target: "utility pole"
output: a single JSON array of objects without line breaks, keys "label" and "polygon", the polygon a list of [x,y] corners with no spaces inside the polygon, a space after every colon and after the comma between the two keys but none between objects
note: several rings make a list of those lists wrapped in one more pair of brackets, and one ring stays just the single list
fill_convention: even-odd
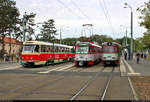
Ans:
[{"label": "utility pole", "polygon": [[61,26],[60,29],[60,44],[62,44],[62,37]]},{"label": "utility pole", "polygon": [[131,8],[131,42],[130,53],[131,51],[130,59],[133,59],[133,13]]}]

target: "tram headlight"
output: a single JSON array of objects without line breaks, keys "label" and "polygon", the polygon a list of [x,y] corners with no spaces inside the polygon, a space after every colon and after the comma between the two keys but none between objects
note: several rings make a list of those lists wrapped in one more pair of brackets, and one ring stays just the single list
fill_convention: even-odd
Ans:
[{"label": "tram headlight", "polygon": [[34,57],[31,57],[31,61],[33,58]]}]

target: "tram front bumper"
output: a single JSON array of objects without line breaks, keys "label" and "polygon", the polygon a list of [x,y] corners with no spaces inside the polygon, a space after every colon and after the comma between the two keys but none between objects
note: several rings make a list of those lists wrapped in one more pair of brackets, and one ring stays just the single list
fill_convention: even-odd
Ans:
[{"label": "tram front bumper", "polygon": [[21,65],[24,66],[28,66],[35,65],[33,64],[37,61],[21,61]]}]

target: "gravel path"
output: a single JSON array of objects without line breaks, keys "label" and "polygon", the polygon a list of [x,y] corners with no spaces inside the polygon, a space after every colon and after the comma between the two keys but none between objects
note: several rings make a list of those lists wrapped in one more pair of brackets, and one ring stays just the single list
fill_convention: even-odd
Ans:
[{"label": "gravel path", "polygon": [[133,77],[130,77],[134,88],[138,96],[138,99],[141,100],[150,100],[150,76],[137,76],[139,77],[135,76],[131,76]]}]

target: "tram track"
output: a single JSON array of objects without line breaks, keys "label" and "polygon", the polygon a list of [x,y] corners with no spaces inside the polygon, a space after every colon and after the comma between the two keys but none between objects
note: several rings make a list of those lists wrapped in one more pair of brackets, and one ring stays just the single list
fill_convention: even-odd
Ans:
[{"label": "tram track", "polygon": [[[50,78],[48,77],[50,76],[46,76],[41,79],[42,80],[37,80],[33,82],[30,84],[23,86],[15,88],[17,89],[10,90],[7,92],[5,92],[2,96],[0,93],[0,98],[1,96],[11,100],[17,100],[21,99],[25,97],[27,97],[33,94],[34,93],[38,92],[39,89],[43,89],[45,87],[53,86],[55,84],[60,81],[63,82],[62,80],[66,78],[67,81],[67,77],[66,77],[62,75],[66,75],[64,74],[72,71],[75,70],[77,71],[75,72],[81,72],[79,71],[87,70],[87,68],[81,68],[81,69],[79,68],[78,70],[74,68],[78,68],[74,66],[68,69],[65,70],[67,71],[61,71],[61,73],[57,74],[57,75]],[[70,100],[76,100],[77,96],[78,98],[80,94],[95,80],[96,80],[97,76],[99,76],[100,73],[103,72],[106,67],[104,67],[98,72],[97,73],[97,74],[91,77],[89,78],[91,79],[85,80],[85,82],[81,84],[82,86],[82,87],[78,92],[74,94],[72,93],[68,93],[68,96],[69,94],[73,96]],[[50,91],[49,93],[55,93],[57,96],[57,93],[60,93],[58,94],[62,93],[63,96],[63,92],[57,92],[56,93],[52,91],[52,92]],[[16,95],[10,95],[12,94],[15,93],[21,93],[19,94],[15,96]],[[64,95],[67,94],[67,93],[64,93]],[[69,86],[69,82],[67,82],[68,84]],[[52,79],[54,80],[51,80]],[[12,97],[9,97],[10,96]]]},{"label": "tram track", "polygon": [[75,94],[74,95],[70,100],[71,100],[71,101],[76,99],[80,94],[82,92],[94,81],[99,74],[99,73],[103,71],[105,67],[103,67],[95,76],[91,77],[83,87]]},{"label": "tram track", "polygon": [[113,76],[113,74],[115,67],[113,65],[113,68],[110,74],[110,75],[107,80],[104,90],[100,99],[100,100],[104,100],[105,97],[109,86]]},{"label": "tram track", "polygon": [[[54,81],[51,82],[48,82],[48,83],[44,84],[39,87],[38,87],[36,89],[32,90],[18,97],[17,97],[14,100],[17,100],[22,98],[24,97],[27,96],[33,93],[37,90],[41,89],[42,88],[53,84],[58,82],[58,81],[65,79],[65,76],[63,76],[59,78],[54,80]],[[59,75],[64,75],[65,73],[69,72],[75,69],[71,69],[65,72],[66,71],[62,72]],[[81,69],[76,72],[80,72],[81,70],[84,70],[84,69]],[[44,80],[44,81],[48,81],[49,79]],[[73,68],[74,66],[70,68]],[[41,83],[41,82],[38,82],[38,83]],[[43,81],[42,81],[43,82]]]},{"label": "tram track", "polygon": [[[77,94],[74,94],[72,98],[69,100],[76,100],[77,97],[79,98],[77,100],[81,98],[79,97],[84,95],[86,94],[82,94],[80,93],[82,93],[87,89],[90,84],[92,84],[93,81],[96,80],[97,76],[102,72],[103,72],[106,67],[104,65],[103,69],[100,70],[96,75],[89,79],[85,85],[81,88],[80,88],[78,92],[75,93]],[[108,77],[106,82],[104,86],[104,90],[102,91],[101,95],[98,96],[101,96],[100,100],[104,100],[106,94],[109,86],[112,79],[113,74],[115,67],[113,67],[111,73],[110,71],[110,75]],[[91,94],[87,94],[85,95],[87,96],[92,96],[90,95],[97,97],[97,95],[91,95],[93,94],[89,95]]]},{"label": "tram track", "polygon": [[[4,97],[4,98],[16,100],[28,95],[39,89],[53,84],[59,81],[64,79],[65,77],[63,75],[68,72],[72,70],[74,70],[75,69],[71,69],[71,70],[69,70],[65,72],[65,71],[58,74],[56,79],[55,75],[53,80],[50,79],[53,79],[48,77],[50,76],[46,76],[40,80],[35,80],[37,81],[32,82],[32,84],[25,85],[20,87],[18,87],[14,89],[7,91],[0,95],[0,97]],[[17,92],[21,93],[22,93],[22,94],[14,96],[15,95],[11,95],[11,94],[15,93],[19,93]],[[21,90],[23,91],[25,92],[21,92]],[[79,71],[81,71],[80,69]],[[32,89],[31,87],[32,85]],[[10,97],[9,96],[10,94]]]}]

